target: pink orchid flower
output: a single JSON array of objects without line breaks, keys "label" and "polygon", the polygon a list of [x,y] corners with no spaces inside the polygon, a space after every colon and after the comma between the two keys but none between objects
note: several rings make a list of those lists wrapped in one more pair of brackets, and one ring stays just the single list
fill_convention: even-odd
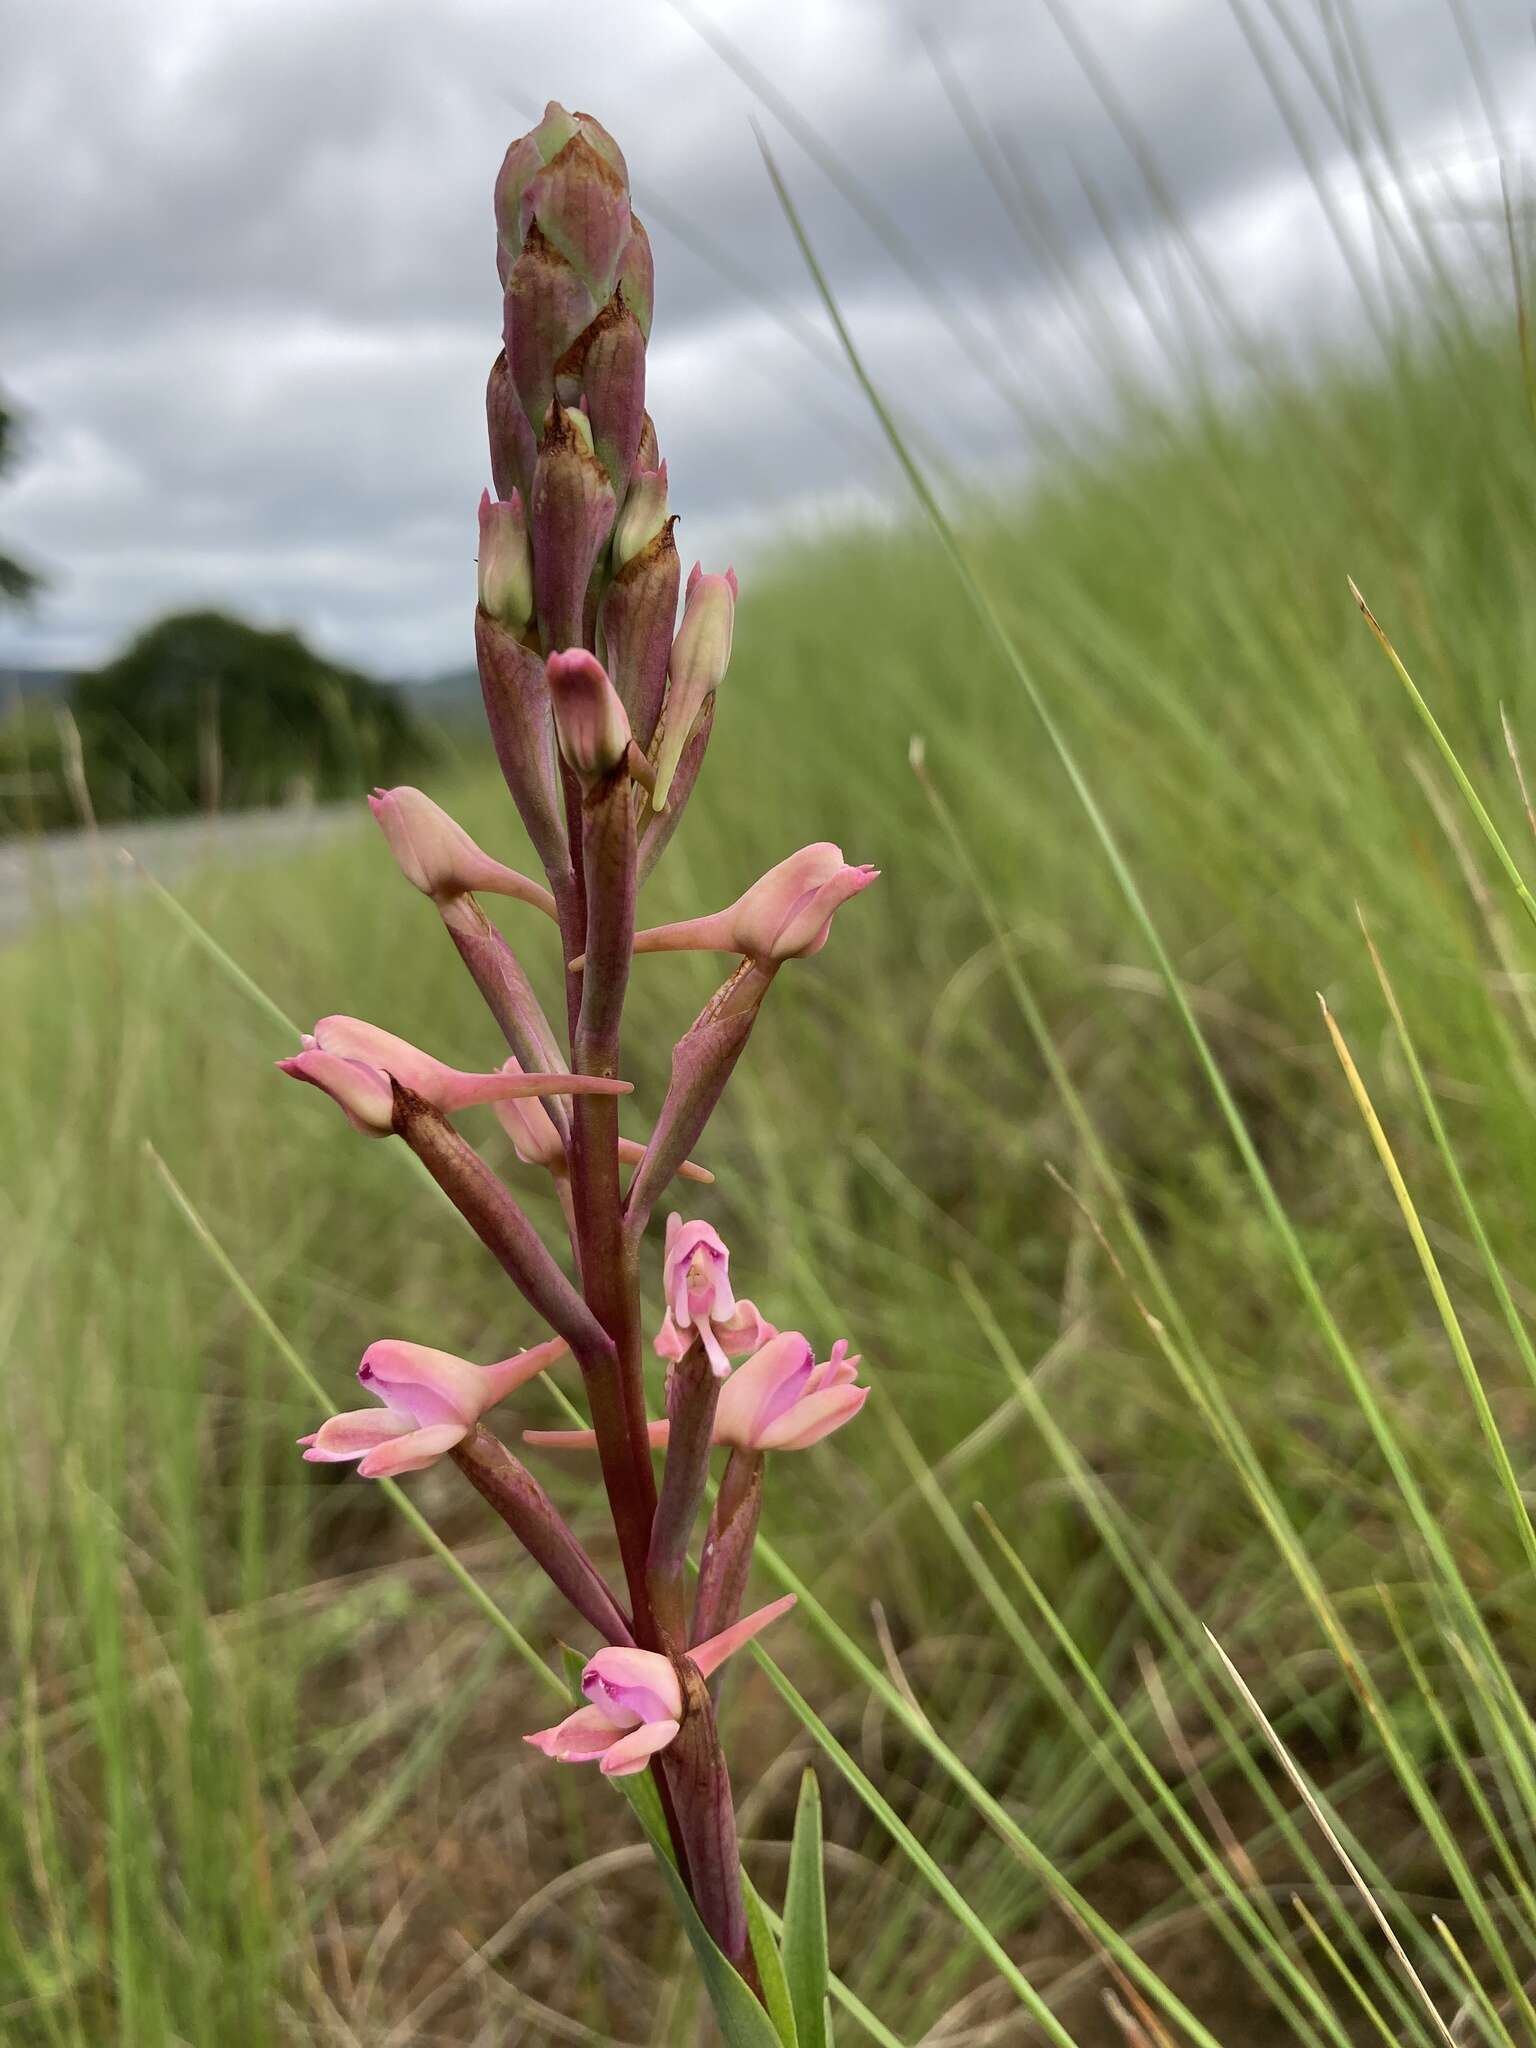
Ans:
[{"label": "pink orchid flower", "polygon": [[[552,1727],[526,1736],[524,1740],[555,1761],[570,1763],[598,1761],[604,1775],[614,1777],[635,1774],[677,1737],[685,1706],[677,1670],[667,1656],[640,1649],[611,1647],[598,1651],[583,1670],[581,1689],[589,1703]],[[795,1604],[795,1596],[787,1594],[686,1653],[706,1680],[730,1655]]]},{"label": "pink orchid flower", "polygon": [[835,910],[876,881],[880,870],[870,865],[847,865],[839,847],[827,841],[806,846],[766,873],[732,905],[716,913],[638,932],[633,945],[636,953],[672,950],[711,950],[740,953],[752,958],[776,962],[816,954],[826,943]]},{"label": "pink orchid flower", "polygon": [[356,1376],[385,1406],[335,1415],[300,1440],[306,1461],[324,1463],[357,1461],[360,1475],[367,1478],[391,1477],[425,1468],[462,1440],[491,1406],[557,1361],[569,1349],[563,1339],[553,1339],[484,1368],[446,1352],[399,1340],[380,1340],[366,1350]]},{"label": "pink orchid flower", "polygon": [[504,1069],[488,1074],[466,1073],[443,1064],[405,1040],[359,1019],[340,1015],[322,1018],[304,1039],[301,1054],[278,1063],[280,1071],[331,1092],[357,1127],[378,1134],[392,1129],[392,1078],[443,1112],[450,1113],[476,1104],[553,1094],[617,1094],[630,1092],[631,1083],[599,1077],[568,1074],[533,1074]]},{"label": "pink orchid flower", "polygon": [[556,915],[552,893],[486,854],[457,822],[421,790],[407,785],[374,791],[368,802],[399,869],[412,886],[441,904],[473,891],[503,894],[537,907],[553,919]]},{"label": "pink orchid flower", "polygon": [[864,1405],[870,1389],[854,1384],[861,1361],[842,1339],[835,1342],[830,1360],[818,1363],[809,1342],[797,1331],[775,1336],[732,1374],[719,1395],[713,1441],[752,1451],[806,1449],[850,1421]]},{"label": "pink orchid flower", "polygon": [[729,1360],[716,1329],[730,1323],[738,1311],[728,1278],[729,1251],[713,1227],[700,1220],[685,1223],[676,1212],[668,1217],[664,1252],[663,1283],[668,1315],[676,1334],[684,1338],[684,1350],[696,1335],[702,1342],[715,1374],[722,1378],[729,1372]]},{"label": "pink orchid flower", "polygon": [[[862,1359],[849,1351],[847,1340],[838,1340],[829,1359],[818,1364],[808,1341],[798,1332],[774,1333],[758,1351],[728,1377],[718,1396],[711,1442],[752,1452],[807,1449],[852,1420],[867,1400],[869,1388],[855,1384]],[[532,1430],[524,1432],[526,1442],[549,1449],[592,1450],[597,1444],[592,1430]],[[670,1423],[663,1419],[647,1425],[651,1447],[664,1448],[669,1441]]]}]

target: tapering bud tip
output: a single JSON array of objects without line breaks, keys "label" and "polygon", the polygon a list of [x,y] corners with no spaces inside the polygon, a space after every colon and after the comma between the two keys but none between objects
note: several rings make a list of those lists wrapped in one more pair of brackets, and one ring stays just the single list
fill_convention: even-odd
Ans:
[{"label": "tapering bud tip", "polygon": [[545,668],[561,754],[585,785],[611,774],[625,759],[632,739],[628,718],[602,664],[587,650],[577,648],[551,654]]}]

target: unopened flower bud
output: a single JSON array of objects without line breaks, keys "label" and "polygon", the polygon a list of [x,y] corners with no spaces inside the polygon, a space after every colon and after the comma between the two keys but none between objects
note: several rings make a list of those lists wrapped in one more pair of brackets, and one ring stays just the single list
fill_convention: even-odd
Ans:
[{"label": "unopened flower bud", "polygon": [[542,169],[578,131],[578,123],[558,102],[550,101],[539,124],[510,144],[496,178],[494,200],[500,252],[509,266],[522,248],[521,202],[524,191]]},{"label": "unopened flower bud", "polygon": [[587,786],[614,772],[625,759],[631,740],[630,726],[622,704],[599,660],[585,649],[575,648],[549,656],[546,674],[561,753],[583,784]]},{"label": "unopened flower bud", "polygon": [[515,489],[508,501],[493,500],[488,490],[483,492],[479,507],[478,597],[481,608],[492,618],[520,633],[533,613],[532,562],[522,498]]},{"label": "unopened flower bud", "polygon": [[376,790],[369,798],[370,808],[403,875],[413,886],[442,905],[473,891],[482,891],[510,896],[556,915],[551,892],[487,855],[455,820],[421,790],[407,785],[388,790]]},{"label": "unopened flower bud", "polygon": [[666,465],[663,461],[655,471],[635,471],[631,476],[623,508],[615,525],[612,544],[615,569],[620,569],[642,551],[661,531],[667,516],[668,490]]},{"label": "unopened flower bud", "polygon": [[551,650],[577,646],[583,638],[583,609],[593,568],[613,525],[615,495],[607,474],[594,455],[590,420],[578,409],[555,405],[552,409],[535,468],[530,523],[533,558],[533,592],[544,643]]},{"label": "unopened flower bud", "polygon": [[596,304],[604,303],[612,291],[634,230],[629,211],[627,167],[615,141],[591,115],[569,112],[552,100],[538,126],[509,146],[496,182],[495,202],[502,281],[521,252],[536,219],[543,235],[580,276]]},{"label": "unopened flower bud", "polygon": [[738,584],[734,571],[705,575],[697,562],[688,579],[684,615],[674,640],[669,663],[669,686],[664,710],[665,734],[657,762],[657,782],[652,804],[657,811],[664,810],[677,764],[699,711],[725,675],[730,659]]},{"label": "unopened flower bud", "polygon": [[636,954],[674,950],[719,950],[739,952],[751,960],[776,963],[816,954],[826,943],[836,909],[879,879],[879,870],[867,864],[849,865],[835,843],[818,842],[798,850],[765,874],[734,903],[718,913],[638,932],[633,943]]}]

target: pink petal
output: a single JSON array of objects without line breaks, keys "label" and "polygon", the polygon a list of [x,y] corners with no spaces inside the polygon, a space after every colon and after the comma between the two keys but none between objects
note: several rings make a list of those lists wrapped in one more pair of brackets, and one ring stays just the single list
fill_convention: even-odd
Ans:
[{"label": "pink petal", "polygon": [[714,1439],[747,1448],[757,1448],[760,1429],[773,1419],[803,1391],[814,1364],[814,1355],[804,1335],[791,1331],[776,1335],[733,1373],[722,1388],[716,1412]]},{"label": "pink petal", "polygon": [[305,1447],[304,1458],[310,1462],[343,1462],[361,1458],[371,1451],[412,1431],[413,1425],[410,1419],[381,1408],[347,1412],[327,1419],[318,1431],[298,1440]]},{"label": "pink petal", "polygon": [[401,1340],[380,1340],[369,1346],[358,1368],[358,1379],[398,1412],[408,1416],[419,1426],[455,1421],[466,1428],[478,1420],[491,1392],[480,1367],[453,1354]]},{"label": "pink petal", "polygon": [[388,1074],[375,1064],[322,1050],[307,1035],[301,1054],[276,1062],[280,1072],[319,1088],[337,1103],[355,1128],[371,1136],[389,1135],[393,1128],[394,1095]]},{"label": "pink petal", "polygon": [[785,1595],[689,1650],[688,1655],[703,1677],[707,1678],[735,1651],[795,1605],[797,1596]]},{"label": "pink petal", "polygon": [[862,1408],[870,1390],[866,1387],[837,1385],[806,1396],[758,1434],[757,1443],[761,1450],[802,1450],[815,1444],[853,1418]]},{"label": "pink petal", "polygon": [[691,1344],[691,1336],[680,1330],[669,1307],[665,1314],[663,1323],[654,1341],[654,1349],[657,1355],[673,1363],[680,1361]]},{"label": "pink petal", "polygon": [[780,1332],[763,1318],[753,1302],[738,1297],[732,1315],[726,1321],[714,1323],[715,1333],[727,1354],[732,1357],[744,1357],[756,1352]]},{"label": "pink petal", "polygon": [[613,1743],[602,1757],[600,1768],[605,1776],[615,1777],[635,1774],[643,1769],[651,1756],[671,1743],[679,1732],[681,1722],[671,1718],[645,1724]]},{"label": "pink petal", "polygon": [[627,1715],[636,1721],[655,1721],[682,1716],[682,1696],[676,1672],[668,1658],[647,1650],[613,1647],[598,1651],[586,1666],[582,1676],[582,1691],[589,1701],[614,1719]]},{"label": "pink petal", "polygon": [[699,1326],[699,1335],[715,1377],[723,1381],[730,1375],[731,1368],[730,1361],[717,1336],[712,1320],[706,1318]]},{"label": "pink petal", "polygon": [[456,1423],[442,1423],[412,1431],[368,1453],[358,1465],[360,1476],[367,1478],[394,1477],[425,1468],[463,1439],[467,1432],[466,1426]]},{"label": "pink petal", "polygon": [[554,1760],[571,1763],[592,1761],[604,1754],[624,1731],[625,1724],[617,1724],[595,1707],[589,1705],[575,1711],[553,1727],[526,1735],[523,1740]]}]

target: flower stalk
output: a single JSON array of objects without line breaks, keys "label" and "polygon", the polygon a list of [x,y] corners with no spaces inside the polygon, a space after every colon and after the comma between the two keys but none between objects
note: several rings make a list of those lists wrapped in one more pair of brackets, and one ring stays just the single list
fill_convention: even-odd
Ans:
[{"label": "flower stalk", "polygon": [[[731,1287],[729,1252],[712,1223],[670,1217],[660,1266],[665,1309],[653,1350],[667,1365],[664,1416],[651,1414],[640,1285],[653,1213],[678,1179],[713,1180],[692,1158],[782,967],[826,946],[836,911],[876,878],[828,842],[801,848],[724,909],[637,931],[637,898],[696,792],[732,649],[738,579],[694,566],[678,619],[679,571],[664,463],[644,395],[654,285],[649,241],[631,209],[624,156],[599,122],[551,103],[540,123],[506,152],[494,197],[504,342],[485,389],[492,486],[480,499],[474,638],[490,740],[543,881],[489,854],[421,790],[375,791],[371,806],[397,870],[435,908],[508,1050],[484,1071],[463,1071],[356,1017],[324,1017],[283,1070],[331,1096],[359,1132],[406,1143],[519,1292],[541,1329],[528,1349],[487,1367],[396,1338],[370,1345],[358,1375],[377,1405],[333,1417],[300,1441],[311,1464],[353,1463],[364,1478],[454,1464],[601,1645],[583,1670],[583,1707],[527,1740],[556,1762],[596,1762],[607,1776],[653,1770],[680,1872],[715,1943],[754,1989],[731,1783],[709,1684],[724,1659],[793,1604],[783,1599],[742,1619],[769,1457],[806,1450],[854,1418],[867,1395],[844,1343],[822,1363],[798,1331],[780,1332]],[[590,1428],[523,1433],[537,1446],[595,1450],[625,1587],[616,1594],[538,1479],[487,1425],[487,1415],[569,1354],[579,1370]],[[620,1132],[625,1003],[637,954],[702,949],[739,955],[724,984],[671,1048],[670,1081],[645,1143]],[[568,1228],[569,1269],[453,1117],[489,1104],[520,1161],[550,1174]],[[565,962],[563,1035],[514,949],[480,904],[485,893],[506,897],[514,916],[557,924]],[[689,1571],[717,1447],[729,1454],[702,1544],[690,1616]]]}]

